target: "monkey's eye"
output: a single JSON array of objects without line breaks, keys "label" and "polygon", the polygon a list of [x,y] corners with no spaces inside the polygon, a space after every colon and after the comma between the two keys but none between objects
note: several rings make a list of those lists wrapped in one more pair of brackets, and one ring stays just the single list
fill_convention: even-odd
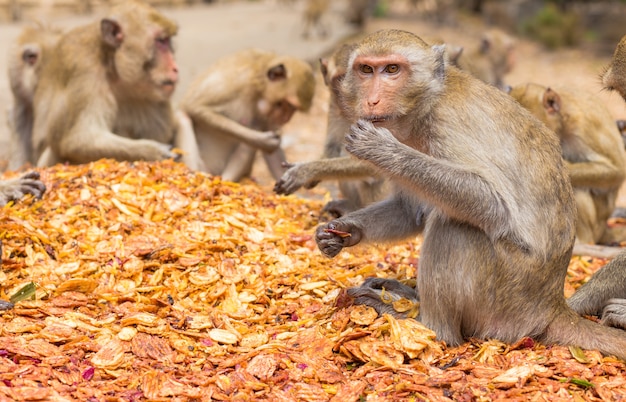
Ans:
[{"label": "monkey's eye", "polygon": [[171,47],[171,41],[169,37],[157,37],[156,39],[156,43],[159,48],[164,49],[170,49]]},{"label": "monkey's eye", "polygon": [[369,74],[373,73],[373,69],[372,67],[368,65],[363,64],[361,65],[360,66],[360,70],[362,73]]},{"label": "monkey's eye", "polygon": [[396,64],[391,64],[386,66],[385,71],[388,73],[394,74],[398,72],[399,70],[399,66]]}]

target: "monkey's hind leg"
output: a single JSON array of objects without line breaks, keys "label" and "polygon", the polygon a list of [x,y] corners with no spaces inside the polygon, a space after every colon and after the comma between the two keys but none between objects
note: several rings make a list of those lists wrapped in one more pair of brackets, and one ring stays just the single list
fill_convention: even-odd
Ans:
[{"label": "monkey's hind leg", "polygon": [[416,289],[407,286],[396,280],[370,277],[366,279],[361,286],[347,289],[348,295],[354,298],[354,304],[360,304],[369,306],[375,309],[379,315],[386,314],[390,314],[398,318],[417,318],[419,311],[419,295]]}]

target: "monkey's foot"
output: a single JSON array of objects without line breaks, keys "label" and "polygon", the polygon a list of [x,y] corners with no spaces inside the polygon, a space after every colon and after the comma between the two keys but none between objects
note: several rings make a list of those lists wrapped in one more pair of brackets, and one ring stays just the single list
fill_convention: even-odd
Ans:
[{"label": "monkey's foot", "polygon": [[367,278],[361,286],[347,289],[348,295],[354,298],[354,304],[360,304],[369,306],[375,309],[379,315],[386,314],[390,314],[398,318],[417,318],[419,311],[419,296],[416,290],[396,280],[377,278]]}]

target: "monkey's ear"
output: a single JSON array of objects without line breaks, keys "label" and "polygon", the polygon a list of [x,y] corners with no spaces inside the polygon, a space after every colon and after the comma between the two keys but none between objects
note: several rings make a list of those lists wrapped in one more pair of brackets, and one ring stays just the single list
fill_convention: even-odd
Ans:
[{"label": "monkey's ear", "polygon": [[549,88],[544,92],[543,99],[543,105],[546,110],[548,114],[554,114],[559,112],[561,108],[561,99],[557,92]]},{"label": "monkey's ear", "polygon": [[111,18],[103,18],[101,21],[101,33],[103,42],[109,46],[113,48],[118,48],[122,43],[124,36],[121,26],[117,21]]},{"label": "monkey's ear", "polygon": [[282,63],[278,65],[270,68],[267,73],[267,76],[270,81],[275,81],[282,80],[287,78],[287,72],[285,67]]},{"label": "monkey's ear", "polygon": [[445,76],[445,57],[444,59],[446,45],[435,45],[431,48],[435,57],[435,62],[434,69],[435,77],[440,80],[443,80]]}]

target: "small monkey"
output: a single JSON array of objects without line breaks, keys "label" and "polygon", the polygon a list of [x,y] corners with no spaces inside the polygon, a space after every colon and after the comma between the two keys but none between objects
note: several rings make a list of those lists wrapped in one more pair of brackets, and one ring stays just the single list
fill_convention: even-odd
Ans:
[{"label": "small monkey", "polygon": [[297,110],[306,111],[310,108],[315,89],[315,82],[311,66],[296,58],[256,49],[251,49],[238,52],[220,59],[211,66],[192,83],[180,103],[181,110],[187,114],[192,122],[201,157],[208,173],[222,176],[223,180],[238,181],[250,175],[256,154],[260,149],[273,177],[277,179],[283,174],[285,158],[280,143],[279,131],[292,117]]},{"label": "small monkey", "polygon": [[592,94],[563,88],[555,89],[536,84],[514,86],[509,94],[556,133],[559,139],[565,164],[571,180],[577,205],[576,237],[578,242],[585,244],[598,244],[613,245],[626,240],[626,231],[624,227],[609,227],[607,221],[614,209],[619,190],[626,176],[626,154],[621,136],[610,113],[601,101]]},{"label": "small monkey", "polygon": [[[196,140],[180,137],[192,134],[189,130],[178,130],[179,124],[169,101],[178,80],[178,69],[173,53],[171,39],[177,32],[177,25],[147,4],[136,0],[116,3],[104,18],[89,24],[77,27],[63,34],[54,48],[54,56],[44,60],[34,98],[33,150],[39,166],[49,166],[58,162],[84,163],[102,158],[133,161],[138,160],[153,161],[179,157],[172,150],[173,146],[183,149],[183,162],[187,163],[186,157],[197,154]],[[196,147],[188,150],[178,144]]]},{"label": "small monkey", "polygon": [[602,74],[601,77],[602,84],[605,89],[618,92],[626,102],[626,35],[622,37],[615,50],[611,61]]},{"label": "small monkey", "polygon": [[512,70],[515,64],[515,51],[516,43],[514,39],[500,30],[496,29],[491,29],[484,33],[478,48],[468,53],[461,54],[455,60],[455,64],[461,69],[466,71],[485,82],[502,89],[504,88],[504,76]]},{"label": "small monkey", "polygon": [[16,170],[28,162],[33,165],[37,162],[32,153],[32,129],[34,117],[33,106],[33,99],[38,82],[43,60],[51,55],[52,50],[62,33],[60,29],[50,27],[39,24],[24,28],[11,47],[8,56],[8,76],[13,98],[13,105],[9,112],[9,119],[11,138],[11,151],[8,169]]},{"label": "small monkey", "polygon": [[15,201],[23,198],[26,194],[30,194],[37,198],[41,198],[46,189],[44,183],[40,181],[40,176],[38,172],[29,172],[18,178],[4,180],[0,180],[0,207],[4,206],[11,201]]},{"label": "small monkey", "polygon": [[412,289],[394,280],[377,280],[349,290],[356,303],[371,305],[380,312],[389,308],[380,298],[382,290],[420,301],[420,320],[450,346],[457,345],[469,337],[494,338],[510,343],[528,335],[543,342],[579,346],[626,358],[626,332],[603,326],[581,317],[567,306],[562,291],[575,237],[575,202],[569,177],[564,167],[558,139],[547,127],[505,93],[445,63],[445,46],[427,44],[414,34],[397,30],[382,30],[363,39],[351,53],[346,74],[337,92],[341,112],[356,121],[346,139],[346,148],[352,155],[377,167],[382,174],[395,182],[399,188],[391,197],[317,227],[315,237],[321,252],[330,257],[362,241],[374,242],[402,239],[423,232],[417,289]]}]

